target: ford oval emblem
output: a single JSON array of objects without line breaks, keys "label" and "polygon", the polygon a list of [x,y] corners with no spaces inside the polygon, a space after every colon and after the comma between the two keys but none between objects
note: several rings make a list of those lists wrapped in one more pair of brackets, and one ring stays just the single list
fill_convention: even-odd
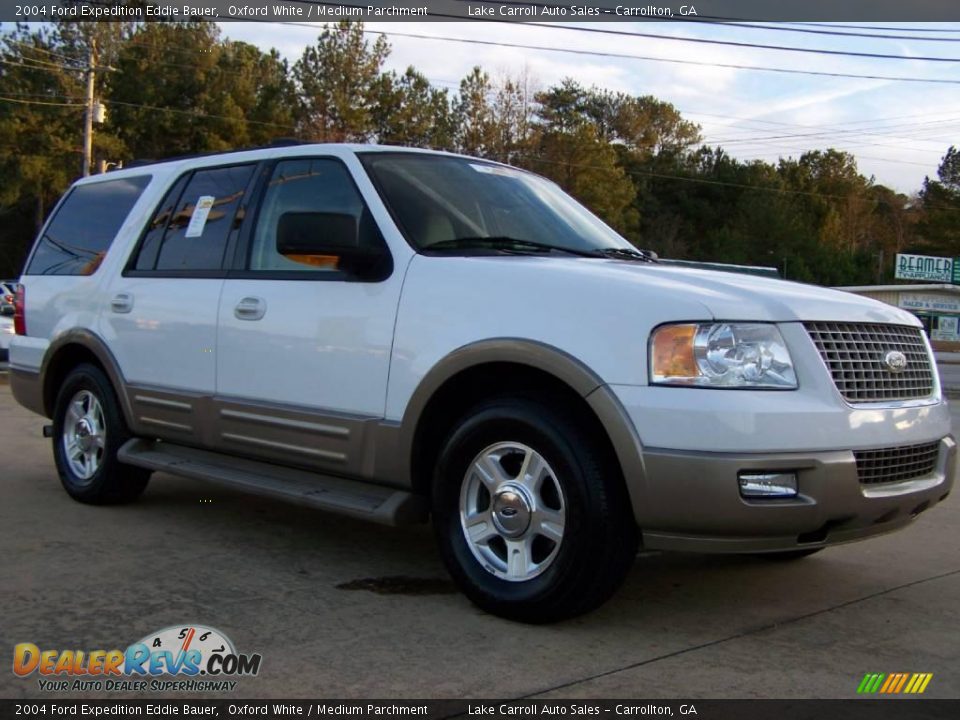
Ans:
[{"label": "ford oval emblem", "polygon": [[887,369],[893,373],[899,373],[906,369],[908,362],[905,354],[896,350],[890,350],[884,356],[883,361]]}]

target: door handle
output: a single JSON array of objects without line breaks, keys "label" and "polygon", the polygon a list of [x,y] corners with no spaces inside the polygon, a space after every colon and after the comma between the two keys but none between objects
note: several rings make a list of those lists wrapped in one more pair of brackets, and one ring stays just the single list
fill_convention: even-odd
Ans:
[{"label": "door handle", "polygon": [[244,297],[235,307],[234,312],[236,319],[252,321],[259,320],[264,317],[266,310],[266,302],[262,298],[254,297]]},{"label": "door handle", "polygon": [[125,293],[117,293],[111,301],[111,310],[115,313],[119,313],[123,314],[128,313],[133,309],[134,299],[132,294],[123,292]]}]

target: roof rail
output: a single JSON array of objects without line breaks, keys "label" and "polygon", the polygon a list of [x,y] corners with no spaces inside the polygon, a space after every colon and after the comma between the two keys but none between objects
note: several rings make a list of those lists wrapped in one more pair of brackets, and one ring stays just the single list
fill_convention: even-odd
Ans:
[{"label": "roof rail", "polygon": [[281,137],[271,140],[267,145],[262,145],[231,149],[231,150],[212,151],[174,156],[159,159],[145,158],[134,159],[125,164],[125,168],[140,167],[154,164],[180,161],[190,159],[267,149],[300,145],[308,144],[310,142],[288,137]]}]

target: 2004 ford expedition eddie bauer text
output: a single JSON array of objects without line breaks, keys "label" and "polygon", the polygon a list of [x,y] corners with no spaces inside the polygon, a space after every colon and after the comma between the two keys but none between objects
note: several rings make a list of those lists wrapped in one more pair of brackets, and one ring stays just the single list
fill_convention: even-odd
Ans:
[{"label": "2004 ford expedition eddie bauer text", "polygon": [[50,418],[54,459],[64,487],[75,499],[95,504],[133,500],[156,469],[391,524],[432,520],[444,562],[469,599],[490,612],[533,623],[558,620],[595,608],[617,590],[639,548],[748,553],[790,558],[903,527],[949,494],[957,449],[929,345],[918,320],[902,310],[852,295],[768,278],[669,266],[624,240],[550,182],[522,170],[464,156],[379,146],[302,145],[175,160],[82,179],[69,190],[40,232],[17,291],[11,386],[19,403]]}]

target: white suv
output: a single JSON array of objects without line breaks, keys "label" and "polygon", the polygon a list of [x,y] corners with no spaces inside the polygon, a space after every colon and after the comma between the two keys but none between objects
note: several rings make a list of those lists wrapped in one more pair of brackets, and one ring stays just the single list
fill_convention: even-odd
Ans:
[{"label": "white suv", "polygon": [[307,145],[189,158],[79,180],[60,202],[35,243],[18,291],[11,385],[18,402],[52,419],[53,454],[65,489],[77,500],[94,503],[131,500],[142,492],[155,469],[392,524],[432,519],[444,561],[467,596],[490,612],[535,623],[556,620],[594,608],[616,591],[639,548],[797,556],[899,528],[946,497],[953,483],[956,447],[928,343],[916,318],[898,309],[852,295],[759,277],[668,266],[628,243],[551,183],[528,172],[474,158],[377,146]]}]

